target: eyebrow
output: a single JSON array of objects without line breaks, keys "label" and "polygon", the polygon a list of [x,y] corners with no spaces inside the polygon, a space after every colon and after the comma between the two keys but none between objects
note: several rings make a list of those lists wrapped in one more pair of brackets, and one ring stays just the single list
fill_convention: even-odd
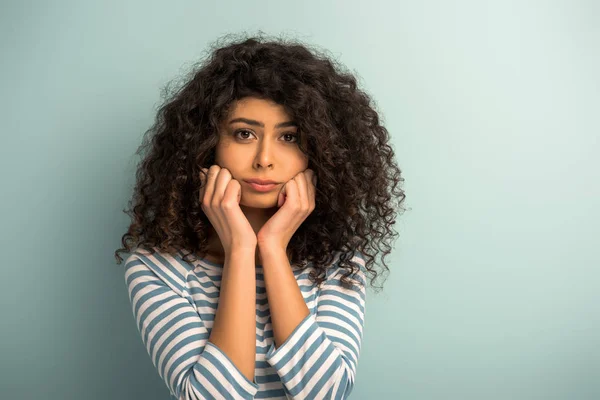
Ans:
[{"label": "eyebrow", "polygon": [[[250,125],[262,127],[264,128],[264,124],[258,121],[250,119],[244,118],[235,118],[230,121],[229,124],[232,124],[238,122],[242,122]],[[288,122],[283,122],[276,125],[275,128],[288,127],[297,127],[297,123],[293,121],[286,121]]]}]

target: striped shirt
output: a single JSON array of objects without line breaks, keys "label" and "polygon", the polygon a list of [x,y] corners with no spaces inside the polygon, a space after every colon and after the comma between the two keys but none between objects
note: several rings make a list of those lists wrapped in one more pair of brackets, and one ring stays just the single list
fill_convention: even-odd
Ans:
[{"label": "striped shirt", "polygon": [[172,396],[178,399],[346,399],[353,389],[363,334],[366,295],[365,290],[365,263],[361,253],[356,253],[350,261],[361,269],[351,277],[362,283],[349,290],[341,286],[340,277],[344,271],[337,263],[339,251],[326,271],[326,278],[320,288],[307,278],[311,267],[310,261],[306,270],[294,269],[294,274],[310,312],[300,323],[280,347],[275,348],[267,295],[261,265],[256,265],[256,352],[254,380],[250,381],[220,348],[208,341],[218,304],[220,283],[223,266],[203,259],[185,262],[181,251],[173,255],[157,251],[152,255],[146,249],[138,248],[125,260],[125,280],[137,328],[153,364],[169,389]]}]

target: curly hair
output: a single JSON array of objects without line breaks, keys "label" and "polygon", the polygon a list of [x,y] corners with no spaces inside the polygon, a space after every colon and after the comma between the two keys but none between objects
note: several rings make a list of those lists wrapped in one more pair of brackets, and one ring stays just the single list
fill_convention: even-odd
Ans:
[{"label": "curly hair", "polygon": [[[356,253],[365,263],[364,272],[370,275],[373,289],[382,289],[373,283],[382,272],[390,273],[384,259],[390,252],[391,247],[388,242],[398,235],[393,229],[396,213],[406,210],[401,207],[406,195],[399,184],[404,180],[395,161],[387,129],[382,125],[370,97],[357,87],[357,79],[326,54],[299,41],[280,38],[268,39],[261,34],[228,41],[232,35],[223,36],[208,48],[209,56],[195,66],[180,88],[163,92],[164,102],[159,108],[153,125],[146,133],[137,153],[143,156],[137,166],[136,181],[133,196],[124,212],[131,217],[131,225],[121,239],[123,247],[114,252],[118,265],[123,260],[118,254],[138,246],[173,253],[184,249],[186,262],[194,261],[207,253],[210,222],[202,210],[199,197],[200,185],[200,169],[214,164],[220,124],[235,101],[249,96],[273,101],[282,106],[297,121],[302,153],[308,155],[308,167],[314,171],[319,183],[315,195],[316,207],[291,238],[288,248],[292,264],[306,266],[308,260],[314,264],[309,278],[320,286],[334,253],[339,252],[338,266],[346,270],[341,280],[343,287],[350,287],[348,277],[356,272],[358,265],[349,261]],[[375,256],[382,251],[381,272],[376,269]]]}]

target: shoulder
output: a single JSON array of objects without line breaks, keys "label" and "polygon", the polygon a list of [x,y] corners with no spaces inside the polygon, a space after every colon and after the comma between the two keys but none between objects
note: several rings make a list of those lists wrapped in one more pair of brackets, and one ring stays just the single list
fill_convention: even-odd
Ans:
[{"label": "shoulder", "polygon": [[124,264],[126,281],[133,274],[151,274],[178,292],[182,292],[186,284],[187,275],[194,268],[190,264],[182,260],[179,254],[171,254],[159,251],[156,247],[151,250],[139,247],[131,252]]},{"label": "shoulder", "polygon": [[327,272],[327,277],[319,293],[319,307],[327,308],[331,307],[344,309],[347,312],[352,314],[360,319],[364,316],[366,301],[366,281],[364,265],[364,256],[356,253],[344,262],[345,266],[340,266],[340,253],[336,253],[336,258]]},{"label": "shoulder", "polygon": [[331,266],[327,271],[327,276],[326,280],[330,283],[339,282],[342,277],[349,273],[348,263],[353,270],[346,279],[352,280],[364,286],[366,282],[366,269],[365,267],[366,263],[364,254],[356,250],[346,262],[344,267],[342,267],[340,257],[342,253],[341,251],[337,251],[334,257],[334,261],[332,262]]}]

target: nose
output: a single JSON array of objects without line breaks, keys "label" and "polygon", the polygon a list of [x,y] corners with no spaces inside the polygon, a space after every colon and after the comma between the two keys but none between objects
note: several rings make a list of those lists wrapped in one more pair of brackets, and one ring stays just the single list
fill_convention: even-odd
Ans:
[{"label": "nose", "polygon": [[272,145],[267,140],[263,140],[261,144],[257,148],[257,152],[255,162],[256,168],[263,167],[273,167],[273,152]]}]

